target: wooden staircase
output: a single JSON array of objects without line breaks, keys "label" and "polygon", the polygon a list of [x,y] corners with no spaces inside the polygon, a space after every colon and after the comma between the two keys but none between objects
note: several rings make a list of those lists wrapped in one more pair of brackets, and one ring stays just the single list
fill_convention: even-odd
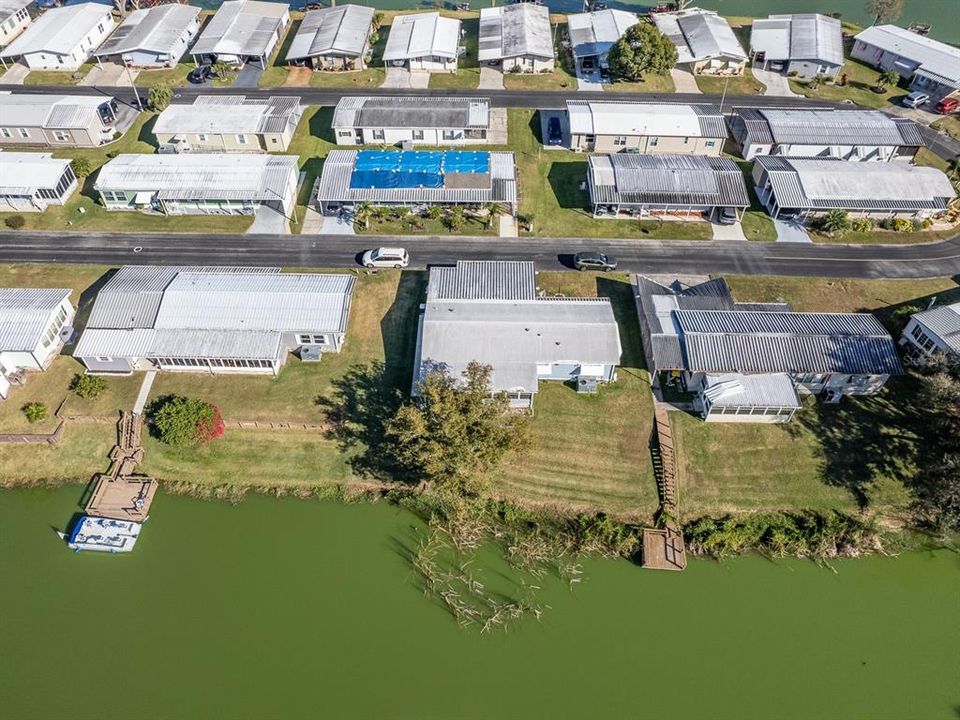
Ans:
[{"label": "wooden staircase", "polygon": [[667,411],[658,404],[655,409],[655,436],[656,441],[652,450],[654,470],[662,505],[671,515],[675,515],[678,505],[678,494],[676,476],[676,463],[672,433]]}]

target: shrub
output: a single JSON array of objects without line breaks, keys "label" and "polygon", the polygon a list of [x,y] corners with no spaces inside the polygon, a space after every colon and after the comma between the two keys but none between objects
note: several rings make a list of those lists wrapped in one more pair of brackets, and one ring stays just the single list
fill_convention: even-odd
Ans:
[{"label": "shrub", "polygon": [[26,404],[21,408],[29,423],[35,423],[44,420],[48,415],[48,410],[46,405],[41,402],[31,402]]},{"label": "shrub", "polygon": [[926,218],[919,222],[919,229],[925,230],[929,230],[933,225],[933,220],[929,218]]},{"label": "shrub", "polygon": [[791,70],[788,74],[789,77],[798,77],[799,73],[799,71],[795,70]]},{"label": "shrub", "polygon": [[224,424],[219,408],[215,405],[199,399],[180,396],[169,396],[160,400],[150,411],[154,428],[160,440],[169,445],[185,447],[201,445],[222,436],[224,432]]},{"label": "shrub", "polygon": [[516,64],[510,68],[509,72],[513,74],[519,74],[523,72],[523,71],[522,67]]},{"label": "shrub", "polygon": [[913,221],[906,218],[894,218],[891,224],[893,231],[898,232],[911,232],[914,228]]},{"label": "shrub", "polygon": [[869,232],[874,229],[874,224],[872,220],[868,218],[857,218],[852,221],[852,230],[856,232]]},{"label": "shrub", "polygon": [[73,378],[70,384],[70,389],[78,396],[85,399],[90,399],[98,397],[107,389],[107,383],[105,378],[99,376],[82,374],[76,374]]},{"label": "shrub", "polygon": [[5,218],[4,222],[7,227],[15,230],[23,228],[25,224],[25,219],[23,215],[16,214]]},{"label": "shrub", "polygon": [[818,229],[830,235],[834,235],[841,236],[847,233],[852,227],[852,223],[847,212],[842,210],[837,209],[829,212],[817,221]]},{"label": "shrub", "polygon": [[92,171],[92,167],[88,158],[84,157],[77,157],[70,162],[70,166],[77,178],[82,179],[90,175]]},{"label": "shrub", "polygon": [[152,111],[161,112],[169,106],[173,98],[173,91],[168,85],[158,85],[150,88],[148,95],[148,106]]}]

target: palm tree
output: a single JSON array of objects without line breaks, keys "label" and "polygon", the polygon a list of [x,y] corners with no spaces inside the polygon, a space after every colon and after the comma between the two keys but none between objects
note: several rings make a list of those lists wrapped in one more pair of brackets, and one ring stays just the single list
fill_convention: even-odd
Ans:
[{"label": "palm tree", "polygon": [[493,226],[494,219],[503,213],[504,209],[501,204],[494,202],[490,202],[484,206],[487,212],[487,227],[490,228]]},{"label": "palm tree", "polygon": [[402,222],[410,213],[409,207],[400,205],[393,208],[392,213],[393,217],[397,220]]},{"label": "palm tree", "polygon": [[447,222],[450,229],[455,232],[463,228],[465,221],[464,208],[458,204],[451,207]]},{"label": "palm tree", "polygon": [[441,207],[437,205],[429,205],[426,211],[426,216],[430,219],[435,221],[440,220],[443,215],[443,211]]},{"label": "palm tree", "polygon": [[388,216],[390,212],[388,208],[383,206],[375,206],[372,210],[372,215],[378,222],[382,222]]},{"label": "palm tree", "polygon": [[945,172],[948,177],[955,182],[960,182],[960,157],[953,157],[947,164]]},{"label": "palm tree", "polygon": [[877,87],[885,89],[889,86],[895,86],[899,84],[901,78],[897,72],[891,69],[888,69],[879,74],[877,81]]},{"label": "palm tree", "polygon": [[835,209],[826,214],[822,219],[820,223],[820,228],[827,233],[831,235],[843,235],[851,229],[852,224],[847,212],[839,209]]},{"label": "palm tree", "polygon": [[371,217],[373,212],[373,205],[368,201],[364,200],[357,205],[355,211],[355,217],[356,221],[362,223],[364,227],[364,229],[369,230]]}]

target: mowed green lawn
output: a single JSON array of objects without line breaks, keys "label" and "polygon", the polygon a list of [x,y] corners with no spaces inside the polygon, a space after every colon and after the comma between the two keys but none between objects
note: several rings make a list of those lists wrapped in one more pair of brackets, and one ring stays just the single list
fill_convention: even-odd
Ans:
[{"label": "mowed green lawn", "polygon": [[117,441],[117,430],[113,424],[68,424],[60,443],[54,446],[45,443],[29,444],[5,444],[0,447],[0,487],[10,487],[22,484],[65,483],[83,483],[88,481],[97,473],[104,472],[109,465],[108,454]]}]

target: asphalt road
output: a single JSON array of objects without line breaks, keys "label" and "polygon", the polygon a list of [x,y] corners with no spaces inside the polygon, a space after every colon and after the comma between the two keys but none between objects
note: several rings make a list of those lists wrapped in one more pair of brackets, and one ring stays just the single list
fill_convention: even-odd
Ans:
[{"label": "asphalt road", "polygon": [[649,273],[707,273],[876,278],[917,278],[960,275],[960,236],[940,243],[917,245],[833,245],[706,241],[586,240],[567,238],[535,238],[503,239],[486,237],[336,236],[146,234],[116,234],[0,232],[0,263],[51,263],[217,265],[308,267],[356,267],[360,251],[379,245],[407,247],[414,267],[452,263],[460,259],[533,260],[541,270],[568,269],[570,255],[580,250],[601,249],[618,257],[621,270]]}]

